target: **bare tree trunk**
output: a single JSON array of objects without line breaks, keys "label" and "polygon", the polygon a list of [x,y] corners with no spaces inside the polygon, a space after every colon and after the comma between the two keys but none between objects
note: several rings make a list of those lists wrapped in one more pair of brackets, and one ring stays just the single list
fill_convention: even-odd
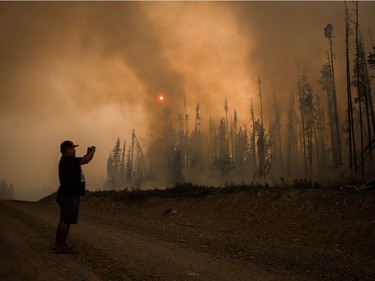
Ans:
[{"label": "bare tree trunk", "polygon": [[305,177],[307,177],[307,155],[306,146],[305,127],[305,119],[303,102],[303,93],[301,85],[301,79],[300,75],[299,66],[298,67],[298,87],[300,102],[300,110],[301,120],[302,140],[303,147],[304,163],[304,169]]},{"label": "bare tree trunk", "polygon": [[359,63],[359,16],[358,5],[358,1],[356,1],[356,54],[357,74],[357,90],[359,109],[360,134],[361,146],[361,179],[363,182],[364,175],[364,171],[365,167],[364,162],[364,142],[363,127],[362,106],[362,99],[360,89],[359,80],[360,82]]},{"label": "bare tree trunk", "polygon": [[[298,166],[298,162],[297,164],[298,159],[296,159],[295,146],[296,143],[295,138],[296,136],[294,126],[294,94],[292,93],[291,92],[290,97],[288,115],[288,128],[287,149],[287,163],[289,163],[289,165],[287,165],[287,182],[289,182],[293,174],[294,177],[294,168],[292,172],[292,167],[294,166]],[[294,162],[294,165],[291,165],[292,162]]]},{"label": "bare tree trunk", "polygon": [[345,31],[346,37],[345,35],[346,49],[346,66],[347,102],[347,108],[348,130],[349,154],[349,162],[350,172],[351,178],[357,178],[357,173],[358,169],[357,164],[356,147],[354,130],[353,109],[352,99],[351,86],[350,58],[349,57],[349,30],[350,28],[349,21],[350,23],[348,10],[346,0],[345,3]]},{"label": "bare tree trunk", "polygon": [[274,144],[275,150],[274,148],[275,155],[274,159],[276,159],[278,163],[274,163],[278,164],[273,166],[274,171],[278,165],[279,166],[280,170],[280,175],[283,179],[284,177],[284,165],[282,147],[281,129],[280,114],[280,110],[279,110],[275,92],[274,91],[274,96],[275,116],[275,131],[274,136],[275,136],[274,140]]},{"label": "bare tree trunk", "polygon": [[255,118],[254,113],[253,102],[251,98],[251,106],[250,110],[252,125],[253,131],[252,129],[251,142],[251,149],[253,160],[253,178],[255,181],[256,177],[257,166],[256,161],[257,156],[256,154],[255,135]]},{"label": "bare tree trunk", "polygon": [[258,81],[259,85],[259,89],[260,105],[261,118],[260,125],[261,127],[259,133],[260,131],[260,135],[258,135],[258,141],[260,145],[259,148],[259,161],[260,175],[263,176],[263,180],[265,181],[265,160],[264,133],[263,113],[262,98],[261,80],[260,77]]},{"label": "bare tree trunk", "polygon": [[189,115],[187,114],[186,103],[186,96],[184,99],[184,110],[185,116],[184,120],[185,130],[185,150],[184,161],[186,172],[187,177],[189,173],[189,145],[188,141],[189,129]]}]

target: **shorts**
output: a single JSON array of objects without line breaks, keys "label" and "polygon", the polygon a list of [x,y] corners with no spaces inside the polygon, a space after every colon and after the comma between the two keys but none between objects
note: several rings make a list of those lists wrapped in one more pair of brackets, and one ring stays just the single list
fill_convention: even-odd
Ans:
[{"label": "shorts", "polygon": [[60,221],[66,224],[77,224],[78,222],[78,212],[80,204],[80,197],[78,196],[58,196],[57,195],[56,200],[60,207]]}]

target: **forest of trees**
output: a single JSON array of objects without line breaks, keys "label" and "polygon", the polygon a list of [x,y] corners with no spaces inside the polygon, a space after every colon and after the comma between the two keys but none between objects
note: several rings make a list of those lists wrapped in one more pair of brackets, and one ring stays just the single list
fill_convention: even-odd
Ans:
[{"label": "forest of trees", "polygon": [[[132,184],[136,187],[139,188],[144,179],[144,175],[143,152],[135,134],[134,129],[132,133],[131,142],[128,149],[125,141],[121,147],[121,143],[120,139],[117,139],[116,143],[107,161],[107,180],[106,189],[114,189],[126,186],[128,182]],[[126,149],[129,151],[126,154]]]},{"label": "forest of trees", "polygon": [[12,183],[8,183],[4,177],[1,181],[0,179],[0,199],[3,199],[10,200],[15,198],[15,191]]},{"label": "forest of trees", "polygon": [[[281,116],[281,110],[275,93],[273,93],[274,103],[267,105],[267,111],[273,111],[272,119],[268,124],[264,124],[262,98],[262,80],[258,80],[258,95],[260,103],[260,116],[255,117],[252,99],[249,105],[249,115],[246,122],[240,126],[236,111],[230,112],[228,100],[223,101],[223,116],[217,121],[208,116],[203,120],[208,120],[204,126],[199,104],[195,106],[194,127],[190,132],[189,123],[189,116],[186,112],[178,114],[176,122],[177,126],[173,127],[172,114],[168,106],[164,110],[164,129],[154,134],[145,154],[133,131],[130,143],[122,142],[117,138],[115,146],[109,156],[107,164],[107,189],[118,189],[130,186],[140,187],[144,183],[172,184],[178,182],[189,182],[208,185],[222,185],[226,183],[240,184],[253,182],[272,183],[289,183],[297,179],[303,179],[315,181],[336,181],[346,179],[356,181],[362,181],[375,173],[373,161],[373,151],[375,147],[375,121],[372,82],[375,65],[375,49],[371,40],[372,49],[368,54],[365,49],[364,38],[359,28],[358,11],[358,1],[349,9],[345,3],[345,50],[346,93],[337,92],[334,62],[334,27],[328,23],[322,32],[322,40],[327,39],[327,59],[321,70],[318,90],[313,88],[306,72],[296,69],[297,75],[294,88],[290,91],[288,108],[284,108],[285,116]],[[340,116],[337,101],[337,95],[347,98],[346,112]]]}]

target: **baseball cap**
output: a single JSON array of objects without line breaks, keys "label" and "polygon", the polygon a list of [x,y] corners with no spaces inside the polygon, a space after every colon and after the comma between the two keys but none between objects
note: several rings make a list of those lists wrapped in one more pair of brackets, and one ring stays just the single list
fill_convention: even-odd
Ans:
[{"label": "baseball cap", "polygon": [[66,151],[67,148],[76,147],[79,145],[75,145],[72,141],[68,140],[65,140],[67,141],[62,142],[60,146],[60,150],[61,152]]}]

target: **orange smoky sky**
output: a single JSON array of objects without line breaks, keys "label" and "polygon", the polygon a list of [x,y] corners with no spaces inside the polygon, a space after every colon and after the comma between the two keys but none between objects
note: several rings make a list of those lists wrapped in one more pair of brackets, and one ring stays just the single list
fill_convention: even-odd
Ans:
[{"label": "orange smoky sky", "polygon": [[[318,83],[321,66],[326,63],[328,42],[324,35],[324,28],[329,22],[333,25],[338,91],[344,91],[345,80],[344,53],[344,2],[282,2],[251,2],[169,2],[0,2],[0,62],[0,177],[12,183],[16,189],[36,189],[45,186],[58,187],[57,165],[60,156],[59,144],[67,138],[79,144],[76,155],[84,155],[88,146],[97,145],[97,153],[92,163],[84,167],[89,189],[95,190],[102,187],[106,177],[106,160],[118,137],[122,140],[128,139],[133,129],[145,151],[150,137],[161,125],[163,107],[168,106],[174,118],[184,111],[185,101],[192,127],[196,105],[200,103],[203,122],[211,118],[216,120],[224,115],[224,102],[227,97],[230,112],[237,111],[238,118],[244,123],[249,119],[250,100],[254,103],[255,114],[259,116],[258,78],[261,78],[265,119],[269,119],[272,114],[275,95],[283,112],[290,93],[296,90],[298,68],[306,73],[315,91],[321,91]],[[360,1],[359,6],[360,24],[368,52],[370,44],[370,30],[374,31],[375,2]],[[343,94],[338,97],[340,105],[345,103]],[[162,103],[157,99],[161,92],[165,96]],[[353,2],[348,3],[353,9]]]}]

